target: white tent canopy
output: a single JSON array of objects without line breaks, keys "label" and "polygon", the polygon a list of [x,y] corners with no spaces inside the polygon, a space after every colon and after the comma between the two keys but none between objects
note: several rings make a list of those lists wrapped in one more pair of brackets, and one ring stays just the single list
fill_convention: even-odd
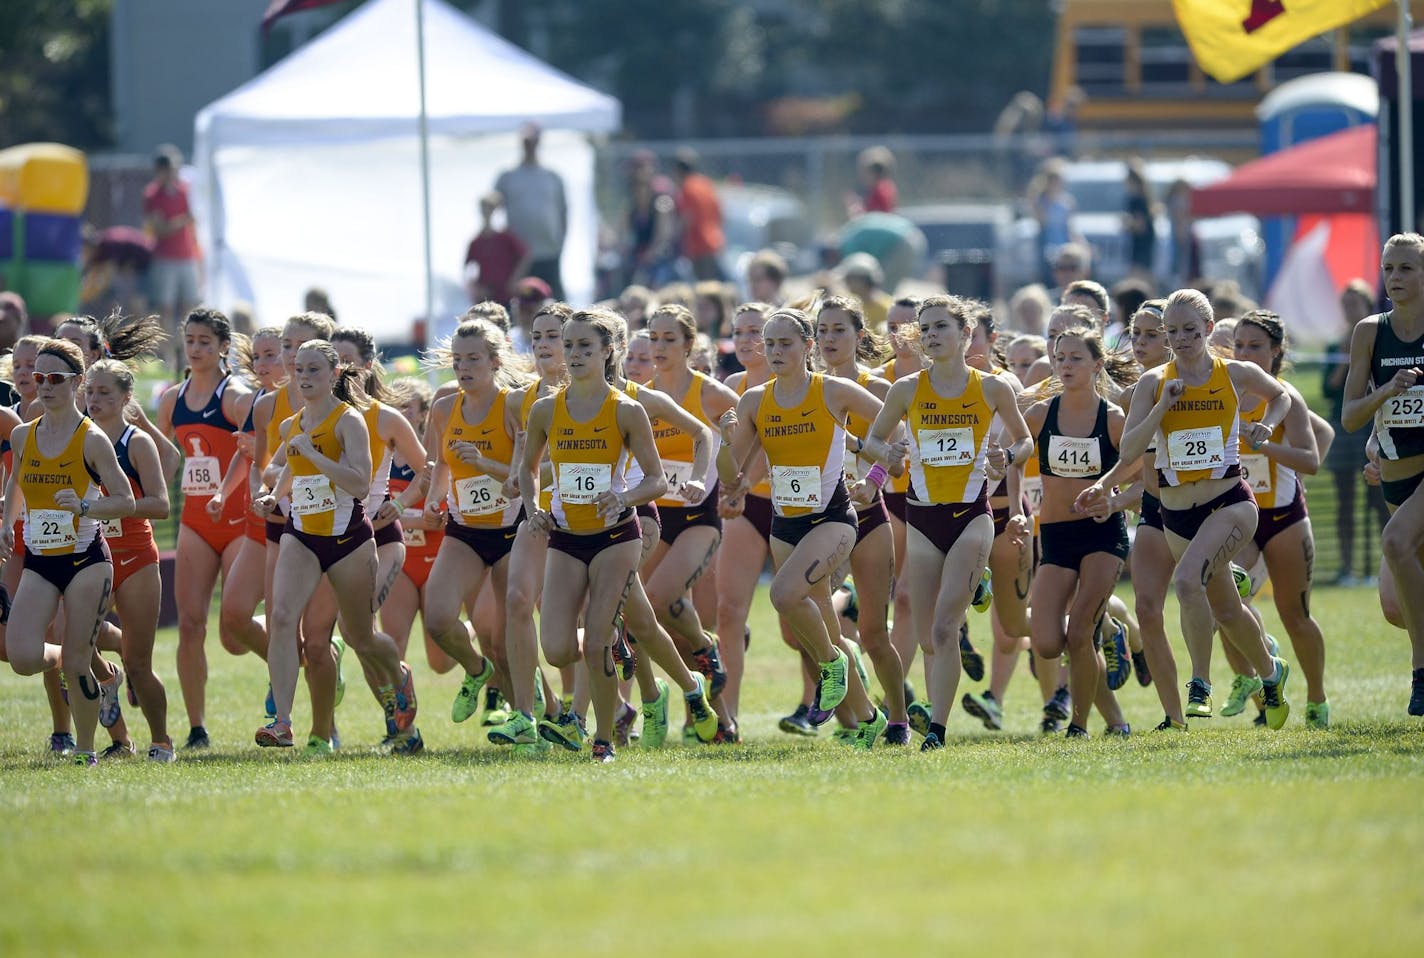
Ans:
[{"label": "white tent canopy", "polygon": [[492,188],[498,173],[520,161],[516,129],[530,119],[545,128],[539,161],[564,177],[570,221],[562,261],[562,279],[571,302],[591,299],[596,238],[592,149],[586,135],[617,130],[621,108],[615,99],[587,88],[491,33],[440,0],[371,0],[308,45],[197,114],[195,206],[207,256],[208,301],[223,307],[244,299],[255,305],[259,322],[272,325],[301,309],[303,292],[313,285],[327,289],[343,323],[363,326],[387,341],[409,340],[412,321],[424,312],[425,284],[419,147],[416,3],[424,4],[426,93],[429,136],[432,258],[436,279],[435,318],[442,327],[466,304],[461,284],[465,246],[478,228],[477,197]]}]

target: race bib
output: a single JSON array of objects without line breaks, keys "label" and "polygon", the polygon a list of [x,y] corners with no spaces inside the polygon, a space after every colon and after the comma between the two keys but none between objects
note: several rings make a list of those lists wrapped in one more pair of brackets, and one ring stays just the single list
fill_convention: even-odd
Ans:
[{"label": "race bib", "polygon": [[662,459],[662,470],[668,485],[668,490],[665,494],[665,498],[675,500],[682,503],[691,504],[687,499],[680,494],[681,486],[692,479],[692,463]]},{"label": "race bib", "polygon": [[1173,431],[1168,437],[1168,458],[1170,467],[1175,470],[1212,469],[1224,465],[1224,448],[1220,429],[1216,427],[1205,427],[1197,429]]},{"label": "race bib", "polygon": [[406,546],[422,547],[426,545],[426,531],[423,526],[424,520],[424,514],[422,510],[416,509],[404,509],[400,518],[402,525],[403,539]]},{"label": "race bib", "polygon": [[468,516],[481,516],[503,511],[509,505],[509,501],[502,493],[503,482],[490,476],[482,475],[459,480],[454,483],[458,510],[460,514]]},{"label": "race bib", "polygon": [[972,429],[967,427],[962,428],[933,430],[925,429],[918,430],[917,437],[920,460],[923,465],[937,467],[972,466],[976,456]]},{"label": "race bib", "polygon": [[1240,467],[1253,493],[1267,493],[1272,489],[1270,462],[1266,455],[1256,454],[1245,454],[1240,457]]},{"label": "race bib", "polygon": [[783,507],[803,507],[820,508],[826,504],[821,501],[821,470],[814,466],[799,467],[781,466],[772,466],[772,487],[773,499],[776,504]]},{"label": "race bib", "polygon": [[1049,442],[1049,462],[1054,475],[1063,477],[1090,478],[1100,475],[1102,471],[1100,444],[1097,437],[1074,437],[1059,435],[1051,435]]},{"label": "race bib", "polygon": [[119,539],[122,535],[122,520],[118,518],[106,519],[102,521],[102,534],[105,539]]},{"label": "race bib", "polygon": [[1417,428],[1424,427],[1424,385],[1417,385],[1404,392],[1386,399],[1380,409],[1380,424],[1385,428]]},{"label": "race bib", "polygon": [[31,509],[28,513],[28,529],[30,541],[34,549],[41,550],[72,548],[77,544],[77,536],[74,513],[65,510],[49,509]]},{"label": "race bib", "polygon": [[328,477],[319,474],[310,476],[294,476],[291,497],[291,510],[293,514],[304,516],[334,511],[337,504],[334,490]]},{"label": "race bib", "polygon": [[562,502],[566,504],[592,504],[599,493],[611,490],[611,464],[583,463],[565,463],[558,466],[558,490]]},{"label": "race bib", "polygon": [[217,494],[221,487],[221,466],[218,459],[212,456],[191,456],[185,460],[181,481],[181,489],[185,496],[212,496]]},{"label": "race bib", "polygon": [[1021,479],[1021,490],[1028,498],[1031,514],[1035,516],[1039,515],[1043,497],[1043,486],[1041,476],[1032,476]]},{"label": "race bib", "polygon": [[402,524],[403,540],[404,544],[408,547],[424,547],[426,544],[426,531],[421,528],[411,528]]}]

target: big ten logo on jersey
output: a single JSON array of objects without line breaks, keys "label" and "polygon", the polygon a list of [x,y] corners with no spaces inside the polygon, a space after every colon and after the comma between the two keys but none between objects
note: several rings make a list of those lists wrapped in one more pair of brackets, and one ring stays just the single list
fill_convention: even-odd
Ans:
[{"label": "big ten logo on jersey", "polygon": [[572,428],[560,428],[561,435],[566,437],[570,437],[575,435],[575,430]]},{"label": "big ten logo on jersey", "polygon": [[932,411],[938,409],[938,404],[933,401],[926,401],[921,404],[921,408],[928,411]]},{"label": "big ten logo on jersey", "polygon": [[778,414],[768,414],[766,418],[767,424],[774,424],[782,421],[782,417]]}]

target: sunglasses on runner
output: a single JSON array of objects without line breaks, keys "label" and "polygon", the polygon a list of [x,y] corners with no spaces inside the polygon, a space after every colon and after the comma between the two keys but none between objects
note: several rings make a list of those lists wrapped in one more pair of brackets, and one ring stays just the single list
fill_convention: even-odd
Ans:
[{"label": "sunglasses on runner", "polygon": [[42,385],[46,383],[55,386],[61,385],[70,379],[78,376],[79,374],[74,372],[54,373],[44,373],[36,372],[34,375],[34,381],[36,385]]}]

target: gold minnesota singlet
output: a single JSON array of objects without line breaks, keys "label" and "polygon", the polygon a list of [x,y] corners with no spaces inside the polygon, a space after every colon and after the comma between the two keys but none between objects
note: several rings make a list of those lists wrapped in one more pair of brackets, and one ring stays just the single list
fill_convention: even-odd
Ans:
[{"label": "gold minnesota singlet", "polygon": [[500,528],[512,525],[518,516],[522,504],[519,498],[510,499],[503,495],[503,481],[487,474],[461,459],[454,449],[457,442],[473,443],[483,456],[505,463],[512,462],[514,442],[505,428],[508,389],[500,389],[484,418],[478,423],[467,423],[463,415],[464,393],[456,396],[442,436],[442,454],[449,469],[450,481],[448,500],[452,519],[463,527]]},{"label": "gold minnesota singlet", "polygon": [[[766,476],[750,487],[747,494],[766,499],[771,499],[771,486],[768,468]],[[744,374],[736,389],[739,396],[744,395],[747,389],[747,378]],[[768,387],[775,380],[771,380],[767,382]],[[718,434],[720,438],[720,428]]]},{"label": "gold minnesota singlet", "polygon": [[843,425],[832,416],[825,403],[823,374],[812,374],[804,398],[794,407],[782,407],[775,398],[774,379],[765,385],[754,421],[770,466],[771,497],[776,516],[789,517],[825,512],[842,477],[845,455],[845,431]]},{"label": "gold minnesota singlet", "polygon": [[716,454],[720,445],[720,432],[706,415],[702,400],[703,386],[710,378],[694,370],[693,377],[685,395],[679,404],[701,422],[713,427],[713,441],[710,464],[706,474],[700,477],[692,476],[694,437],[672,423],[655,419],[651,421],[654,438],[662,464],[663,473],[668,483],[668,493],[656,500],[658,507],[685,507],[699,503],[690,503],[676,492],[683,484],[695,478],[700,478],[709,494],[714,484]]},{"label": "gold minnesota singlet", "polygon": [[[1239,403],[1225,360],[1212,356],[1212,370],[1207,382],[1201,386],[1188,386],[1163,417],[1156,438],[1156,465],[1161,481],[1173,486],[1199,481],[1237,475],[1239,471]],[[1155,398],[1159,400],[1166,382],[1180,377],[1174,360],[1166,364],[1156,389]]]},{"label": "gold minnesota singlet", "polygon": [[[1281,508],[1291,505],[1300,484],[1295,470],[1259,452],[1245,452],[1239,456],[1241,470],[1253,493],[1260,509]],[[1250,412],[1242,411],[1239,418],[1243,424],[1262,421],[1268,404],[1261,402]],[[1277,425],[1270,438],[1270,442],[1284,443],[1285,430],[1283,423]]]},{"label": "gold minnesota singlet", "polygon": [[578,422],[572,418],[567,405],[567,388],[557,391],[549,430],[548,447],[554,471],[554,484],[551,509],[559,528],[578,533],[593,532],[612,527],[620,520],[619,516],[601,518],[593,501],[603,491],[626,492],[625,458],[627,454],[617,420],[618,392],[608,385],[606,395],[596,414],[587,422]]},{"label": "gold minnesota singlet", "polygon": [[983,389],[984,374],[970,367],[965,388],[959,396],[948,398],[940,395],[934,390],[929,369],[919,371],[915,393],[907,417],[910,451],[911,499],[922,503],[935,504],[970,502],[978,499],[986,481],[985,469],[988,440],[994,413],[986,399]]},{"label": "gold minnesota singlet", "polygon": [[83,553],[94,541],[101,528],[97,520],[58,507],[54,499],[55,493],[63,489],[71,489],[82,499],[95,499],[99,492],[98,480],[86,464],[83,448],[90,420],[84,416],[62,450],[54,457],[46,457],[40,450],[35,432],[39,427],[39,420],[32,423],[14,457],[17,470],[16,482],[25,502],[23,536],[26,552],[44,555],[66,555]]},{"label": "gold minnesota singlet", "polygon": [[[287,462],[292,474],[292,485],[289,511],[294,528],[306,534],[328,536],[342,534],[349,528],[359,499],[340,489],[307,458],[295,452],[290,446],[291,439],[303,430],[301,426],[302,413],[296,413],[282,424],[281,434],[287,443]],[[339,461],[345,448],[335,430],[342,417],[353,411],[344,403],[338,403],[331,413],[307,433],[317,452],[333,461]]]}]

